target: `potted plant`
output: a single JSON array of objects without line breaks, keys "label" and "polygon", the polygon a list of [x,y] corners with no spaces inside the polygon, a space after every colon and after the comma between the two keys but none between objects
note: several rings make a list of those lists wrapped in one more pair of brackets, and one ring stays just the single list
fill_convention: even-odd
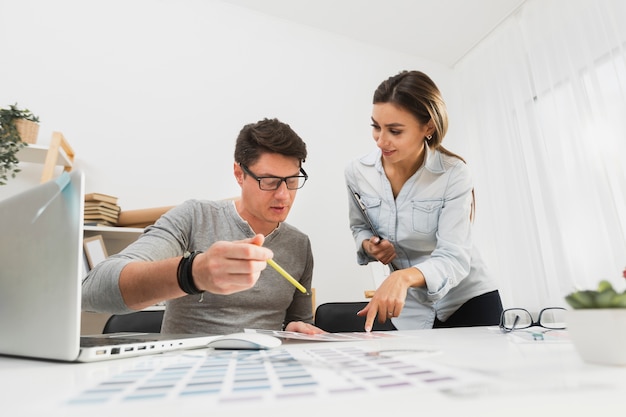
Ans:
[{"label": "potted plant", "polygon": [[39,126],[39,119],[27,109],[19,109],[17,103],[6,108],[0,108],[0,185],[5,185],[9,177],[14,178],[20,170],[17,166],[19,162],[16,156],[19,150],[29,143],[36,143]]},{"label": "potted plant", "polygon": [[[582,358],[588,362],[609,365],[626,365],[626,289],[622,292],[616,291],[610,282],[604,280],[599,283],[597,290],[586,290],[576,291],[566,296],[565,300],[574,309],[567,312],[567,326],[570,337],[576,349]],[[621,274],[626,280],[626,268]]]}]

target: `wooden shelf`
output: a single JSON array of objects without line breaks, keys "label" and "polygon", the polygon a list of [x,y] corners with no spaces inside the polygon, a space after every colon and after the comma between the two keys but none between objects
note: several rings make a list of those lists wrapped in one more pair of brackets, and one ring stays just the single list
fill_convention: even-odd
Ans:
[{"label": "wooden shelf", "polygon": [[[35,163],[42,164],[45,162],[49,148],[48,146],[32,144],[29,145],[21,149],[17,155],[18,160],[21,162]],[[72,162],[67,156],[64,152],[59,152],[57,157],[56,166],[72,166]]]},{"label": "wooden shelf", "polygon": [[98,234],[102,235],[104,240],[129,240],[130,242],[135,241],[137,237],[143,233],[144,229],[140,228],[121,227],[97,226],[89,226],[85,225],[84,230],[85,234],[93,235]]},{"label": "wooden shelf", "polygon": [[62,166],[66,172],[71,171],[74,159],[74,151],[61,132],[53,132],[51,142],[49,146],[44,146],[33,144],[28,145],[20,150],[17,155],[17,159],[21,162],[26,162],[44,164],[41,180],[42,183],[52,179],[55,166]]},{"label": "wooden shelf", "polygon": [[120,227],[98,226],[84,226],[84,236],[89,237],[101,235],[104,241],[108,255],[112,255],[121,251],[134,241],[143,233],[144,229],[140,228]]}]

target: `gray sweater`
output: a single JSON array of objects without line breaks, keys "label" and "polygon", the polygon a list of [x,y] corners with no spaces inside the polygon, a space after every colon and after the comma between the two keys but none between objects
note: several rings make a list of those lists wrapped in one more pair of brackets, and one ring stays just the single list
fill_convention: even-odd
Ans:
[{"label": "gray sweater", "polygon": [[[148,227],[138,240],[118,254],[111,256],[96,266],[85,278],[82,285],[82,310],[116,314],[133,312],[124,303],[118,284],[120,274],[125,265],[135,260],[154,261],[183,255],[185,251],[204,250],[217,241],[234,241],[252,237],[256,234],[237,212],[233,201],[207,201],[189,200],[166,213],[152,226]],[[236,332],[249,328],[280,330],[291,321],[301,321],[312,323],[311,296],[302,293],[272,268],[268,266],[261,274],[257,284],[251,289],[229,295],[219,295],[206,292],[201,295],[189,295],[167,301],[162,330],[163,333],[197,333],[224,334]],[[287,223],[282,224],[266,237],[264,246],[272,250],[276,261],[307,289],[311,289],[313,259],[309,237]]]}]

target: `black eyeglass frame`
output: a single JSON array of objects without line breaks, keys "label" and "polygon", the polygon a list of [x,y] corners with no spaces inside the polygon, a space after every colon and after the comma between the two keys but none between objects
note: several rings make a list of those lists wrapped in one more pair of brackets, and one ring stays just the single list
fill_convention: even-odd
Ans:
[{"label": "black eyeglass frame", "polygon": [[[537,318],[537,321],[533,321],[532,316],[528,310],[521,308],[511,308],[503,310],[501,314],[500,322],[499,326],[502,332],[508,333],[509,332],[522,329],[526,329],[531,327],[536,326],[551,330],[562,330],[566,329],[566,325],[560,326],[552,327],[541,324],[541,320],[542,316],[546,311],[555,310],[559,310],[566,311],[566,309],[562,307],[546,307],[541,310]],[[505,326],[504,323],[505,316],[507,312],[516,311],[514,310],[523,311],[530,317],[530,324],[519,327],[516,326],[519,316],[517,316],[511,328]]]},{"label": "black eyeglass frame", "polygon": [[[284,182],[288,190],[294,190],[302,188],[305,184],[308,179],[308,175],[301,166],[300,171],[303,175],[285,177],[271,176],[258,176],[251,172],[247,166],[243,163],[239,163],[240,166],[245,173],[249,175],[258,182],[259,188],[264,191],[274,191],[280,188],[281,184]],[[262,180],[269,179],[279,180],[277,184],[274,188],[263,188],[261,185]],[[287,181],[293,178],[303,178],[304,180],[301,185],[295,188],[291,187]]]}]

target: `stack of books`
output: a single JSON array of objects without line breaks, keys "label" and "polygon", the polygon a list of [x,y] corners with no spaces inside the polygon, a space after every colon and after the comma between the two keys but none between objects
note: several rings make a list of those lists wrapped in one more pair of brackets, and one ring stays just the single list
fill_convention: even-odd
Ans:
[{"label": "stack of books", "polygon": [[84,223],[85,225],[108,226],[116,226],[117,224],[120,211],[120,207],[117,203],[118,201],[117,197],[99,193],[90,193],[85,195]]}]

